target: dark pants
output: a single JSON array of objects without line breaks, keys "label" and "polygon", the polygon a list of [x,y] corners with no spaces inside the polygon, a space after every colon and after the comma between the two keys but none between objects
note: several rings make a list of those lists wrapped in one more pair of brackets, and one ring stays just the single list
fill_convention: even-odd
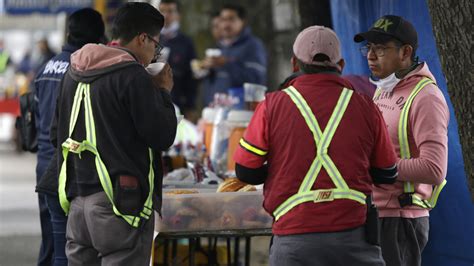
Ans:
[{"label": "dark pants", "polygon": [[38,259],[38,266],[51,266],[53,259],[53,232],[51,222],[51,218],[46,202],[46,198],[45,194],[39,193],[38,194],[39,211],[40,217],[41,235],[42,239]]},{"label": "dark pants", "polygon": [[360,227],[355,229],[340,232],[320,233],[315,233],[281,236],[274,236],[272,245],[270,251],[270,266],[304,266],[308,265],[337,266],[344,266],[348,265],[355,266],[364,266],[368,265],[381,266],[385,265],[381,254],[381,250],[379,246],[369,244],[366,240],[364,227]]},{"label": "dark pants", "polygon": [[387,266],[417,266],[421,265],[421,254],[428,241],[429,223],[429,217],[413,218],[413,219],[394,217],[388,217],[384,218],[381,218],[381,242],[382,254]]},{"label": "dark pants", "polygon": [[68,265],[66,254],[65,255],[66,238],[65,233],[66,235],[67,217],[64,213],[60,205],[58,196],[49,195],[45,195],[46,201],[47,206],[51,217],[51,221],[54,244],[54,253],[52,266],[67,266]]},{"label": "dark pants", "polygon": [[66,252],[70,266],[83,265],[121,265],[148,266],[150,261],[154,227],[154,215],[140,227],[136,228],[131,227],[123,218],[116,216],[112,209],[112,205],[104,192],[100,192],[84,197],[77,197],[72,200],[69,213],[66,234],[67,241],[66,248]]}]

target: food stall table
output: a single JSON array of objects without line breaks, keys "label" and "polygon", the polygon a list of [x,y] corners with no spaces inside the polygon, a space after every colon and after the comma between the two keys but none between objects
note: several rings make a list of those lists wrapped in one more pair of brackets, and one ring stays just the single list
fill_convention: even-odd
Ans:
[{"label": "food stall table", "polygon": [[[245,265],[250,265],[251,237],[260,236],[272,236],[271,228],[262,228],[260,229],[245,229],[223,230],[215,230],[205,231],[207,230],[197,231],[163,232],[158,234],[155,240],[161,239],[164,240],[163,259],[164,265],[168,265],[168,258],[169,242],[172,241],[172,255],[171,262],[176,257],[177,247],[177,239],[189,239],[189,265],[195,265],[195,253],[200,246],[200,242],[201,238],[209,238],[209,254],[212,254],[210,242],[213,238],[216,244],[218,238],[222,238],[226,239],[227,257],[227,265],[239,265],[239,248],[241,238],[245,239]],[[234,239],[234,258],[232,263],[231,248],[231,240]],[[208,255],[209,263],[216,261],[216,258],[212,258]]]}]

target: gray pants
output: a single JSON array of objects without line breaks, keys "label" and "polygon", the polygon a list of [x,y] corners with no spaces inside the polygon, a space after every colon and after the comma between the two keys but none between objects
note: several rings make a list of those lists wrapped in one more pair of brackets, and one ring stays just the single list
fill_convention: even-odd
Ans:
[{"label": "gray pants", "polygon": [[360,265],[361,266],[369,265],[384,266],[385,264],[382,258],[380,246],[370,245],[365,238],[365,230],[363,226],[355,229],[340,232],[322,233],[316,233],[282,236],[274,236],[273,243],[270,250],[270,266],[294,266],[299,265],[310,266],[314,265],[331,266],[345,266],[349,265],[354,266]]},{"label": "gray pants", "polygon": [[424,217],[411,219],[395,217],[388,217],[384,218],[381,218],[381,242],[382,254],[387,266],[417,266],[421,265],[421,254],[428,241],[429,223],[429,217]]},{"label": "gray pants", "polygon": [[140,228],[133,228],[124,220],[113,213],[112,206],[104,192],[100,192],[84,197],[77,197],[72,200],[69,213],[66,234],[67,241],[66,248],[66,253],[70,266],[83,265],[149,265],[153,238],[154,222],[154,215]]}]

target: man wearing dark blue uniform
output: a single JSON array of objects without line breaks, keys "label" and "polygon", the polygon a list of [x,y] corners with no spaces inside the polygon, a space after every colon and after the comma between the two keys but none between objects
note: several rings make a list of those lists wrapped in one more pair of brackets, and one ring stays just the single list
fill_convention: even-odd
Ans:
[{"label": "man wearing dark blue uniform", "polygon": [[50,142],[50,127],[56,105],[56,100],[62,79],[69,66],[71,54],[87,43],[98,43],[104,40],[104,25],[101,15],[93,9],[86,8],[77,11],[69,16],[67,26],[67,42],[62,49],[61,53],[51,59],[40,69],[34,82],[35,86],[36,115],[36,124],[38,135],[38,161],[36,169],[37,181],[36,191],[38,192],[42,239],[38,261],[38,265],[67,265],[67,259],[65,253],[66,240],[65,235],[67,219],[59,204],[58,195],[58,175],[55,154],[55,149]]}]

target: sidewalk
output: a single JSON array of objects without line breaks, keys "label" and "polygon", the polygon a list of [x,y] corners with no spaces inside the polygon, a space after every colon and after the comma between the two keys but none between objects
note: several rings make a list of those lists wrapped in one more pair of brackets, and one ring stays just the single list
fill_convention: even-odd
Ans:
[{"label": "sidewalk", "polygon": [[40,232],[37,195],[34,191],[35,183],[35,172],[36,158],[34,154],[24,153],[20,154],[14,151],[13,147],[5,143],[0,143],[0,266],[35,265],[40,244],[41,239]]}]

